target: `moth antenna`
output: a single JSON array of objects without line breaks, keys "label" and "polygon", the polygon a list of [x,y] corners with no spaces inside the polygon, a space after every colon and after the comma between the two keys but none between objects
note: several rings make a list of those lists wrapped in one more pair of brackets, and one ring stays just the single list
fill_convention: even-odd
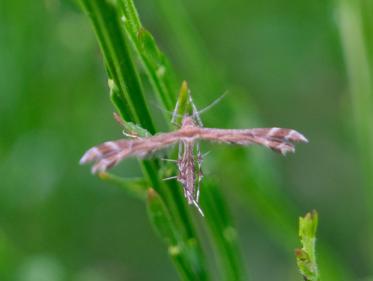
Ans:
[{"label": "moth antenna", "polygon": [[208,105],[199,111],[197,111],[197,114],[201,115],[203,113],[207,111],[213,107],[221,101],[229,92],[227,91],[225,91],[221,96],[216,99]]},{"label": "moth antenna", "polygon": [[163,112],[168,114],[173,115],[174,112],[166,109],[157,104],[155,104],[156,107]]},{"label": "moth antenna", "polygon": [[[158,104],[153,101],[150,101],[151,104],[156,107],[156,108],[164,113],[168,114],[169,115],[182,118],[183,116],[179,114],[177,114],[175,110],[173,111],[168,110],[164,108]],[[172,117],[171,123],[173,123],[173,121],[174,117]]]},{"label": "moth antenna", "polygon": [[203,153],[201,156],[202,160],[203,159],[211,153],[211,151],[206,151],[208,152]]}]

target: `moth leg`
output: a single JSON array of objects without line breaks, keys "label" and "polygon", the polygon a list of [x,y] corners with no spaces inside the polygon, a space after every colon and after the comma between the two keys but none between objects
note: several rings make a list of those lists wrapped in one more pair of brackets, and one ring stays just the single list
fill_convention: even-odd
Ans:
[{"label": "moth leg", "polygon": [[179,177],[177,176],[170,176],[172,177],[168,177],[161,180],[165,181],[172,180],[172,179],[176,179]]},{"label": "moth leg", "polygon": [[140,139],[142,138],[137,135],[131,134],[126,132],[126,130],[123,130],[122,133],[124,136],[135,139]]},{"label": "moth leg", "polygon": [[201,215],[204,217],[204,214],[202,210],[198,204],[194,199],[193,202],[193,203]]},{"label": "moth leg", "polygon": [[192,97],[189,92],[189,102],[192,108],[192,113],[193,113],[192,115],[196,121],[199,126],[202,127],[203,127],[203,125],[202,121],[200,117],[200,115],[196,106],[193,101]]},{"label": "moth leg", "polygon": [[183,142],[179,142],[178,153],[178,162],[180,162],[182,158],[183,154],[182,156],[183,152],[183,144],[184,146]]},{"label": "moth leg", "polygon": [[[113,116],[116,122],[123,127],[126,128],[126,125],[124,121],[120,115],[118,113],[114,112],[113,111]],[[134,139],[142,139],[139,135],[133,134],[128,130],[124,129],[123,131],[122,129],[122,134],[127,137]]]},{"label": "moth leg", "polygon": [[204,155],[201,154],[200,145],[197,141],[196,145],[197,156],[197,160],[198,170],[197,175],[198,179],[196,180],[198,181],[197,184],[196,201],[197,202],[199,202],[199,199],[201,182],[204,176],[203,173],[202,168],[202,164]]},{"label": "moth leg", "polygon": [[201,215],[204,216],[204,214],[198,203],[199,202],[195,200],[193,196],[193,194],[191,194],[188,190],[184,189],[184,192],[185,196],[188,200],[188,204],[193,204]]},{"label": "moth leg", "polygon": [[178,163],[178,160],[173,159],[161,158],[160,159],[160,160],[168,162]]}]

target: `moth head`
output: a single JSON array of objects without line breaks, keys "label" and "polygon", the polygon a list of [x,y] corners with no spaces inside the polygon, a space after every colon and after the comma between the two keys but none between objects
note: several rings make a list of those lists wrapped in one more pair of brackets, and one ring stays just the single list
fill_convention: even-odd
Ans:
[{"label": "moth head", "polygon": [[187,115],[183,117],[182,122],[182,127],[196,127],[196,123],[192,116],[189,116]]}]

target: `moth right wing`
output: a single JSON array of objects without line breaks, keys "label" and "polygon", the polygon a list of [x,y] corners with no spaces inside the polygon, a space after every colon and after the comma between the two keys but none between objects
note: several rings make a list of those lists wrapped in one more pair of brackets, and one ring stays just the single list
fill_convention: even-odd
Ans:
[{"label": "moth right wing", "polygon": [[284,155],[288,152],[295,152],[294,142],[302,142],[307,143],[308,141],[302,134],[292,129],[278,128],[264,128],[242,129],[224,129],[204,128],[200,128],[199,138],[207,140],[221,142],[244,145],[254,144],[258,144],[269,148]]},{"label": "moth right wing", "polygon": [[176,132],[165,133],[156,135],[149,137],[130,140],[131,139],[123,139],[105,142],[88,150],[82,157],[80,160],[80,164],[85,164],[91,162],[95,162],[92,168],[92,173],[103,172],[113,167],[126,157],[135,156],[143,157],[149,154],[173,144],[180,140],[180,137],[177,130]]}]

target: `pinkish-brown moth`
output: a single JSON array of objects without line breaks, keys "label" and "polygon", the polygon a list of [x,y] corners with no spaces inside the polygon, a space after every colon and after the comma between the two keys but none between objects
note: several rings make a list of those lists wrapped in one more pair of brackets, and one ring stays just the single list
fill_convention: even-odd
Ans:
[{"label": "pinkish-brown moth", "polygon": [[[184,186],[184,194],[189,204],[195,205],[199,212],[203,215],[202,211],[198,204],[199,200],[200,183],[203,177],[201,166],[203,157],[200,150],[198,141],[205,140],[209,141],[242,145],[247,145],[256,144],[264,146],[284,155],[288,152],[295,152],[295,148],[293,142],[303,142],[307,143],[308,141],[303,135],[293,129],[277,128],[228,129],[204,128],[200,119],[199,113],[193,103],[189,94],[189,102],[192,107],[193,115],[184,115],[182,118],[181,127],[174,131],[141,138],[136,136],[134,139],[123,139],[105,142],[88,150],[79,161],[82,164],[93,162],[92,173],[103,172],[111,168],[127,157],[134,156],[143,157],[147,155],[179,142],[179,151],[177,160],[169,160],[177,162],[179,175],[167,179],[175,178]],[[175,113],[173,119],[175,121]]]}]

